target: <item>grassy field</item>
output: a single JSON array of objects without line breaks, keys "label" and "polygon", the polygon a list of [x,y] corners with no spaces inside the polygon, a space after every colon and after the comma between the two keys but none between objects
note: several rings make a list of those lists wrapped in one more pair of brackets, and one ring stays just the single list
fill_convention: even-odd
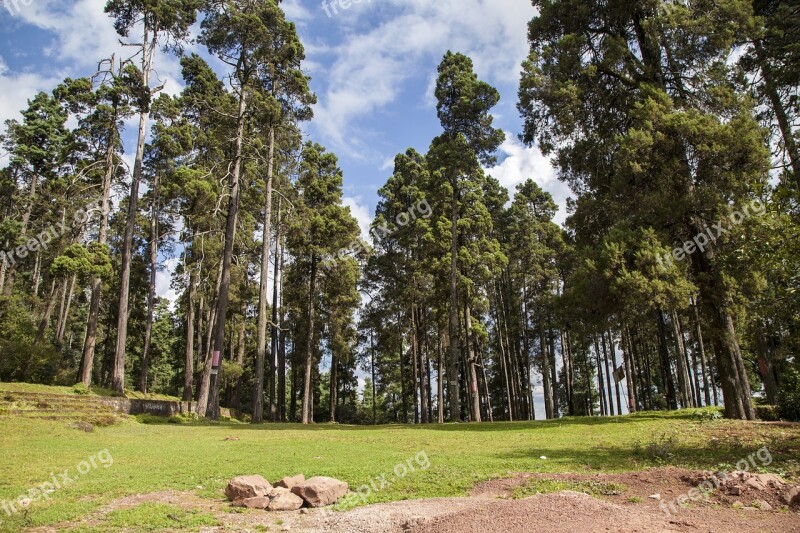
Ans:
[{"label": "grassy field", "polygon": [[[762,446],[768,446],[775,461],[766,470],[795,478],[800,472],[800,428],[717,420],[711,416],[712,410],[693,410],[667,414],[647,413],[615,418],[576,418],[542,422],[363,427],[324,425],[305,427],[298,425],[249,425],[233,422],[215,424],[177,419],[155,423],[152,417],[131,418],[124,423],[87,432],[72,428],[64,422],[0,417],[0,501],[10,502],[66,470],[73,482],[9,517],[0,507],[0,531],[52,524],[79,518],[117,497],[166,490],[192,491],[204,498],[224,498],[222,490],[229,477],[244,474],[260,473],[270,480],[297,473],[332,476],[347,481],[354,488],[384,474],[390,485],[369,496],[372,502],[439,496],[463,495],[477,482],[518,472],[546,472],[627,471],[667,464],[697,468],[732,468],[733,464]],[[159,514],[152,507],[114,513],[119,526]],[[185,516],[187,529],[205,524],[206,516]],[[416,466],[402,478],[393,472],[399,464]],[[423,455],[429,460],[429,468],[419,468]]]},{"label": "grassy field", "polygon": [[[20,392],[50,394],[60,394],[72,396],[83,396],[81,395],[108,397],[118,396],[113,390],[94,387],[90,389],[84,389],[77,386],[52,386],[24,383],[16,383],[0,382],[0,390],[11,392]],[[159,394],[146,394],[133,390],[125,390],[125,397],[133,399],[165,400],[168,401],[180,401],[180,398]]]}]

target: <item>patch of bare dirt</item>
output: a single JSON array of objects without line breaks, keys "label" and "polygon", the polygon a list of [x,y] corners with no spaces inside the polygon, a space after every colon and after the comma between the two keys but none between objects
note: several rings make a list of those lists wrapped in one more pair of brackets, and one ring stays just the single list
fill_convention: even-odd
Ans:
[{"label": "patch of bare dirt", "polygon": [[[48,531],[77,526],[99,527],[105,515],[115,509],[132,507],[145,502],[169,503],[188,509],[200,509],[215,515],[223,526],[204,530],[267,531],[294,531],[312,533],[515,533],[540,531],[573,533],[577,531],[638,532],[732,531],[743,532],[800,532],[800,511],[786,508],[779,500],[779,491],[773,487],[758,490],[747,488],[735,497],[721,491],[714,492],[705,500],[692,503],[685,507],[674,505],[674,512],[665,511],[662,506],[689,492],[707,473],[674,468],[659,468],[639,472],[619,474],[570,473],[560,474],[523,473],[512,478],[487,481],[476,486],[468,497],[409,500],[359,507],[346,512],[337,512],[326,508],[288,512],[234,511],[225,500],[205,500],[187,492],[165,492],[127,497],[110,503],[82,522],[62,525]],[[570,491],[513,499],[513,491],[532,479],[623,484],[626,488],[622,494],[597,498],[586,494]],[[761,500],[768,502],[773,510],[762,510],[751,506]],[[733,508],[734,501],[742,503],[742,508]],[[661,501],[650,497],[656,494],[660,495]]]}]

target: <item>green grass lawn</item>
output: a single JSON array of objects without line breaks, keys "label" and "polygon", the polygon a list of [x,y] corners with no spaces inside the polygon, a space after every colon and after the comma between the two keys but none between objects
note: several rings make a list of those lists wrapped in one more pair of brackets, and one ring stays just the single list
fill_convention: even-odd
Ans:
[{"label": "green grass lawn", "polygon": [[[0,390],[10,392],[20,392],[50,394],[60,394],[74,396],[86,395],[107,397],[118,396],[115,391],[98,387],[93,387],[90,389],[83,389],[79,386],[55,386],[25,383],[0,382]],[[125,397],[133,399],[165,400],[168,401],[180,401],[181,399],[173,396],[158,394],[146,394],[133,390],[125,390]]]},{"label": "green grass lawn", "polygon": [[[349,482],[353,489],[383,474],[392,483],[369,497],[370,502],[440,496],[464,495],[477,482],[518,472],[547,472],[628,471],[666,464],[699,468],[727,468],[762,446],[768,446],[775,461],[766,470],[792,476],[799,475],[800,428],[708,419],[708,409],[665,414],[647,413],[615,418],[578,418],[541,422],[364,427],[325,425],[306,427],[298,425],[249,425],[232,422],[209,424],[204,422],[144,424],[153,417],[133,418],[121,424],[86,432],[71,428],[64,422],[0,417],[0,500],[10,501],[67,469],[75,483],[52,493],[47,500],[34,501],[26,511],[8,516],[0,506],[0,529],[17,530],[21,527],[53,524],[82,517],[116,497],[171,489],[193,491],[205,498],[224,498],[222,491],[228,478],[243,474],[261,474],[271,481],[297,473],[332,476]],[[416,469],[400,479],[393,474],[396,465],[410,463]],[[96,466],[83,475],[74,474],[82,462],[94,457]],[[429,469],[420,469],[414,459],[422,451],[430,461]],[[114,462],[106,468],[101,462],[107,449]],[[188,526],[206,519],[187,517]]]}]

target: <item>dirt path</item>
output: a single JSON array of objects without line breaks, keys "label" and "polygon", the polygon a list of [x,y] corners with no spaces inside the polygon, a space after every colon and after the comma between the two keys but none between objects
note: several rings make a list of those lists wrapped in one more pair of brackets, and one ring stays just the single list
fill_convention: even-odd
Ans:
[{"label": "dirt path", "polygon": [[[409,500],[359,507],[347,512],[337,512],[327,509],[311,509],[300,512],[269,513],[258,511],[240,513],[232,512],[228,502],[203,500],[191,493],[165,492],[132,496],[112,502],[80,522],[36,531],[54,531],[68,527],[102,528],[103,517],[115,509],[129,508],[144,502],[168,503],[187,509],[197,509],[213,514],[224,527],[204,530],[267,531],[292,531],[312,533],[470,533],[564,532],[572,533],[588,531],[631,532],[735,531],[740,532],[800,532],[800,511],[782,508],[779,490],[744,490],[739,496],[733,497],[719,491],[713,493],[705,500],[692,503],[687,507],[674,506],[674,512],[666,512],[663,507],[696,486],[701,473],[675,468],[661,468],[627,474],[521,474],[513,478],[489,481],[476,486],[468,497]],[[534,481],[577,483],[617,484],[625,487],[619,494],[596,497],[579,492],[567,491],[513,499],[514,490]],[[774,510],[756,509],[760,501],[766,501]],[[650,497],[659,494],[660,500]]]}]

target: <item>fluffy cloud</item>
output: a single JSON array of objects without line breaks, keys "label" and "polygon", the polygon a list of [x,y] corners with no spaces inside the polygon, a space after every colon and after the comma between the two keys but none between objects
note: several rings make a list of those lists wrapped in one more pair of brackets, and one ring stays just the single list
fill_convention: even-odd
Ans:
[{"label": "fluffy cloud", "polygon": [[563,224],[566,218],[566,201],[572,195],[567,185],[558,180],[556,172],[550,159],[542,154],[538,147],[527,147],[512,137],[508,137],[500,147],[499,152],[500,163],[494,167],[485,170],[494,177],[513,194],[516,186],[530,178],[534,180],[542,189],[550,193],[560,208],[555,218],[556,222]]},{"label": "fluffy cloud", "polygon": [[[341,44],[332,48],[318,47],[309,51],[313,61],[315,53],[333,53],[335,58],[331,67],[325,74],[328,89],[320,95],[320,101],[315,110],[315,125],[337,149],[353,157],[363,158],[368,148],[363,135],[354,124],[357,119],[377,112],[396,101],[405,81],[418,74],[421,65],[436,64],[447,49],[463,52],[473,58],[477,74],[496,83],[516,83],[519,75],[519,66],[527,52],[526,23],[536,13],[529,3],[491,0],[477,0],[466,5],[462,0],[387,0],[379,6],[377,2],[352,7],[338,15],[350,22],[350,29]],[[370,30],[358,32],[352,20],[361,16],[373,15],[376,10],[383,19],[377,23],[363,24]]]},{"label": "fluffy cloud", "polygon": [[362,203],[362,197],[343,197],[343,205],[350,208],[351,213],[358,223],[361,233],[361,237],[368,242],[372,242],[369,236],[370,227],[372,220],[368,206]]},{"label": "fluffy cloud", "polygon": [[174,307],[178,299],[178,295],[171,285],[174,274],[179,263],[179,258],[170,258],[162,263],[162,269],[157,272],[156,277],[156,293],[157,297],[166,299],[170,302],[170,306],[174,311]]}]

